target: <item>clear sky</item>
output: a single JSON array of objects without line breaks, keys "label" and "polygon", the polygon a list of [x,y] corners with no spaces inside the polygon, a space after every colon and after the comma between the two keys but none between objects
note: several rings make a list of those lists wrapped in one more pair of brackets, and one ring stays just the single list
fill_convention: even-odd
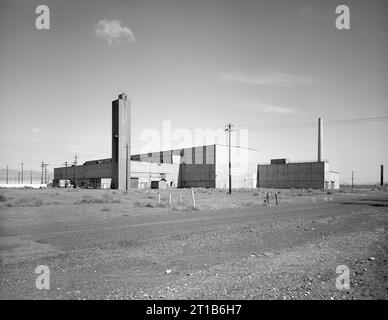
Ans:
[{"label": "clear sky", "polygon": [[[267,162],[272,158],[286,157],[292,160],[314,160],[317,156],[317,130],[315,124],[317,117],[324,118],[324,158],[330,161],[330,169],[341,172],[341,181],[349,183],[352,169],[358,182],[378,182],[380,164],[388,165],[387,137],[388,121],[349,122],[336,124],[333,120],[368,118],[387,116],[388,80],[388,6],[385,0],[357,1],[257,0],[249,1],[155,0],[101,1],[95,0],[43,1],[0,0],[0,167],[18,168],[22,160],[26,169],[38,170],[41,159],[48,162],[51,169],[73,159],[76,152],[80,161],[111,157],[111,103],[122,90],[127,93],[132,102],[132,153],[141,152],[141,134],[148,129],[162,130],[163,121],[171,121],[173,131],[180,128],[189,130],[224,127],[230,120],[239,134],[240,129],[249,128],[249,147],[259,149],[252,157],[253,162]],[[35,25],[35,7],[45,3],[50,9],[50,30],[36,30]],[[350,30],[337,30],[335,7],[344,3],[350,7]],[[308,126],[277,126],[285,123],[315,123]]]}]

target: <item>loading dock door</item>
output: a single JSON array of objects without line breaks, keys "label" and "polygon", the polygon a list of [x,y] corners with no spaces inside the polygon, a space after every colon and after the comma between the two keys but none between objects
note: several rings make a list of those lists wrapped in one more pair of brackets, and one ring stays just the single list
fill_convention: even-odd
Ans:
[{"label": "loading dock door", "polygon": [[139,178],[132,178],[131,176],[130,187],[133,188],[138,188],[139,184]]}]

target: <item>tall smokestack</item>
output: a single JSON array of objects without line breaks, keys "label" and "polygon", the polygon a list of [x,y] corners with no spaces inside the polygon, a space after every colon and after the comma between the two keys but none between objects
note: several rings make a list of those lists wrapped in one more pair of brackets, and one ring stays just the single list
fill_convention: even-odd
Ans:
[{"label": "tall smokestack", "polygon": [[322,128],[322,119],[320,118],[318,118],[318,162],[322,162]]},{"label": "tall smokestack", "polygon": [[125,93],[119,95],[117,100],[112,101],[112,169],[111,188],[113,189],[126,190],[130,185],[131,170],[130,166],[131,144],[131,119],[130,115],[131,109],[130,101]]}]

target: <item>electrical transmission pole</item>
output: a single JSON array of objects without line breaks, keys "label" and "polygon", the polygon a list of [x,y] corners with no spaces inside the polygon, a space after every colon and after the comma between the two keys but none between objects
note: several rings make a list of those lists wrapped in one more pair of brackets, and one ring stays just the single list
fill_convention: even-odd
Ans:
[{"label": "electrical transmission pole", "polygon": [[227,133],[228,131],[229,149],[229,194],[233,193],[232,192],[232,186],[231,169],[231,134],[233,125],[230,122],[225,130]]},{"label": "electrical transmission pole", "polygon": [[128,190],[128,161],[129,163],[128,156],[128,149],[129,147],[128,142],[125,147],[126,149],[126,190]]},{"label": "electrical transmission pole", "polygon": [[74,159],[74,178],[73,176],[74,183],[74,187],[76,187],[76,171],[77,161],[78,157],[76,153]]},{"label": "electrical transmission pole", "polygon": [[67,180],[71,180],[68,178],[68,168],[67,170],[69,163],[67,161],[64,163],[65,167],[65,188],[67,188],[68,182],[67,184]]},{"label": "electrical transmission pole", "polygon": [[6,167],[6,184],[8,184],[8,176],[9,178],[8,173],[8,164]]},{"label": "electrical transmission pole", "polygon": [[45,180],[44,178],[45,182],[46,185],[48,183],[47,178],[47,166],[50,164],[46,163],[44,165],[45,168],[44,171]]},{"label": "electrical transmission pole", "polygon": [[385,166],[381,165],[381,174],[380,181],[381,179],[380,183],[382,187],[384,184],[384,167]]},{"label": "electrical transmission pole", "polygon": [[68,179],[67,175],[68,171],[67,169],[69,164],[67,161],[64,163],[65,167],[65,179]]},{"label": "electrical transmission pole", "polygon": [[354,171],[352,171],[352,188],[354,188]]},{"label": "electrical transmission pole", "polygon": [[41,166],[42,170],[41,171],[41,184],[43,184],[43,180],[44,168],[44,162],[42,159]]},{"label": "electrical transmission pole", "polygon": [[24,165],[22,161],[21,163],[21,184],[23,184],[23,165]]}]

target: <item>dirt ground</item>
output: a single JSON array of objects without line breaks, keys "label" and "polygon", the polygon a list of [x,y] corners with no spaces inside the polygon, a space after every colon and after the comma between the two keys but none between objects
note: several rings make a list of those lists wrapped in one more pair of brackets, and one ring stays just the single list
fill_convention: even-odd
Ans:
[{"label": "dirt ground", "polygon": [[[236,190],[230,195],[224,190],[196,189],[194,193],[196,205],[194,209],[190,190],[131,190],[127,192],[107,190],[54,189],[32,190],[0,190],[0,219],[1,223],[0,256],[0,299],[265,299],[388,299],[387,229],[388,193],[384,188],[346,189],[333,192],[312,190]],[[37,275],[33,272],[39,264],[50,267],[50,290],[38,290],[35,285]],[[336,289],[337,266],[345,266],[349,269],[350,289]],[[264,201],[266,192],[270,194],[270,207]],[[279,193],[277,206],[274,194]]]}]

